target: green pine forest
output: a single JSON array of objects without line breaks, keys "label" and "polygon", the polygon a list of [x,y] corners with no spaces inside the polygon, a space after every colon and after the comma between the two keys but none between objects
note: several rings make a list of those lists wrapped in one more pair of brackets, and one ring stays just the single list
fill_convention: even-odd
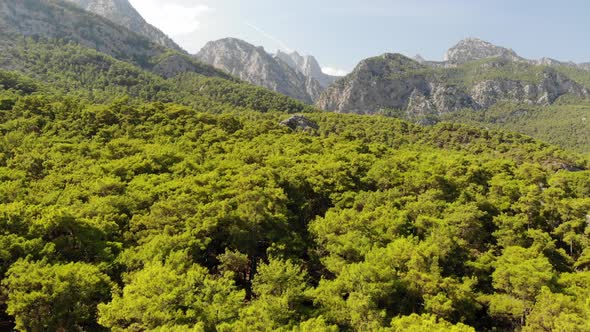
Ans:
[{"label": "green pine forest", "polygon": [[[588,137],[558,147],[515,132],[524,122],[540,126],[564,105],[524,112],[519,105],[501,105],[462,124],[443,122],[427,127],[391,117],[327,113],[284,96],[225,77],[204,76],[194,72],[166,78],[72,42],[21,37],[3,55],[0,88],[0,330],[35,331],[286,331],[301,332],[342,331],[573,331],[590,331],[590,157],[587,153]],[[294,130],[279,123],[297,113],[316,123],[320,129]],[[517,117],[506,132],[493,125],[508,117]],[[485,121],[487,128],[475,127]]]}]

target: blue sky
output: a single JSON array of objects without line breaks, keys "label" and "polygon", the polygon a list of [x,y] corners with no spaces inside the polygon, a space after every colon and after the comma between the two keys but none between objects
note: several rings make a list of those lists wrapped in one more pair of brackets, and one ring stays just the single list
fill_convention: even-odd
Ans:
[{"label": "blue sky", "polygon": [[458,41],[466,37],[476,37],[513,49],[522,56],[530,58],[550,57],[565,61],[590,62],[590,44],[587,39],[590,28],[590,0],[565,0],[559,1],[537,0],[499,0],[495,1],[471,0],[416,0],[412,1],[390,0],[299,0],[295,1],[275,0],[129,0],[145,18],[168,34],[182,46],[191,52],[197,52],[207,41],[228,37],[237,37],[254,44],[264,46],[267,51],[274,52],[279,48],[287,51],[296,50],[303,54],[312,54],[331,72],[344,72],[352,70],[360,60],[387,52],[396,52],[411,56],[419,54],[428,59],[441,60],[446,50]]}]

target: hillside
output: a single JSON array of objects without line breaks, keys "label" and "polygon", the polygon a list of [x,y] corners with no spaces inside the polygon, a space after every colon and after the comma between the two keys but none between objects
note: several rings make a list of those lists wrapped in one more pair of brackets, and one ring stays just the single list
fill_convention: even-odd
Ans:
[{"label": "hillside", "polygon": [[[154,43],[146,38],[108,20],[88,12],[73,4],[60,0],[28,0],[24,1],[0,1],[0,49],[3,54],[12,52],[15,47],[19,47],[20,41],[25,37],[43,40],[60,40],[74,43],[111,56],[119,60],[132,63],[142,68],[170,77],[182,72],[191,71],[208,76],[229,77],[227,74],[205,65],[180,52],[174,51]],[[0,61],[22,61],[16,56],[6,55]],[[11,69],[22,69],[12,63],[12,67],[1,67]]]},{"label": "hillside", "polygon": [[[561,63],[541,64],[518,57],[513,51],[479,41],[475,49],[469,50],[466,43],[461,43],[449,51],[447,63],[432,63],[424,60],[419,62],[399,54],[388,54],[363,60],[352,73],[337,81],[323,92],[316,103],[318,108],[341,113],[374,114],[390,115],[429,126],[442,120],[520,132],[568,148],[583,152],[590,152],[590,145],[585,138],[588,134],[588,123],[580,120],[590,117],[590,109],[578,105],[585,105],[590,99],[590,72],[578,66]],[[509,115],[515,108],[531,110],[526,117]],[[492,120],[488,114],[504,114],[501,121]]]},{"label": "hillside", "polygon": [[[590,331],[590,157],[501,128],[527,131],[572,148],[587,144],[584,74],[576,67],[540,66],[498,58],[477,60],[450,67],[436,66],[393,54],[366,60],[351,74],[331,87],[367,88],[357,84],[388,88],[389,99],[369,91],[340,104],[360,107],[374,97],[380,103],[396,99],[392,109],[375,110],[412,120],[322,111],[279,93],[243,81],[155,43],[101,17],[57,0],[0,1],[0,285],[0,331],[77,331],[324,332],[481,331],[485,332]],[[546,90],[543,99],[527,87],[528,104],[501,94],[468,95],[480,76],[492,81],[505,80]],[[418,99],[416,91],[440,80],[435,100],[454,111],[413,113],[404,108],[406,92],[411,90],[408,105],[433,103],[425,93]],[[431,127],[414,123],[433,119]],[[466,97],[451,105],[452,96]],[[470,122],[461,125],[440,120]],[[564,118],[554,122],[556,111]]]},{"label": "hillside", "polygon": [[226,104],[232,107],[249,108],[262,112],[277,110],[291,113],[308,111],[312,108],[280,94],[233,79],[228,80],[217,77],[208,77],[192,72],[185,72],[168,79],[140,68],[132,64],[120,61],[91,49],[63,41],[38,41],[24,38],[8,52],[4,62],[0,63],[0,68],[15,69],[42,82],[45,91],[71,94],[78,98],[107,102],[126,96],[148,101],[174,102],[186,105],[207,105],[212,112],[225,108]]},{"label": "hillside", "polygon": [[15,74],[0,73],[0,229],[0,274],[4,291],[0,304],[2,326],[14,322],[18,330],[129,330],[164,329],[214,331],[318,330],[325,331],[399,331],[409,327],[462,331],[489,330],[511,331],[522,327],[527,332],[563,324],[561,314],[546,315],[547,303],[557,306],[573,326],[583,330],[590,314],[585,302],[588,296],[588,250],[586,214],[590,209],[590,161],[523,136],[450,124],[422,127],[394,119],[314,112],[305,115],[320,128],[295,132],[279,123],[290,116],[282,112],[261,113],[229,106],[212,115],[207,96],[194,95],[193,107],[125,98],[103,104],[45,91],[44,84]]},{"label": "hillside", "polygon": [[278,92],[310,104],[319,96],[322,88],[316,79],[293,68],[287,63],[280,59],[272,56],[261,47],[257,47],[246,42],[235,38],[226,38],[207,43],[195,57],[201,61],[250,83]]},{"label": "hillside", "polygon": [[500,103],[483,112],[473,112],[469,110],[446,114],[439,119],[443,121],[464,123],[471,125],[497,129],[502,129],[514,132],[519,132],[547,142],[551,142],[564,148],[583,153],[590,154],[590,107],[590,103],[586,101],[563,101],[549,107],[539,107],[523,104]]},{"label": "hillside", "polygon": [[94,13],[141,35],[152,41],[165,47],[179,51],[183,51],[181,47],[177,45],[174,41],[158,29],[145,21],[145,20],[129,2],[128,0],[65,0],[71,2],[90,12]]}]

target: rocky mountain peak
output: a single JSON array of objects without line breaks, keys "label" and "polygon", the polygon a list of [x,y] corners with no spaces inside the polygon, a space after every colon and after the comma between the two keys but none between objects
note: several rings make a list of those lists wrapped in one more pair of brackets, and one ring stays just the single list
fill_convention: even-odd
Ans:
[{"label": "rocky mountain peak", "polygon": [[84,9],[95,14],[103,17],[111,21],[145,37],[154,42],[163,46],[177,50],[183,50],[174,41],[161,31],[147,22],[127,0],[65,0],[71,3],[75,4]]},{"label": "rocky mountain peak", "polygon": [[200,60],[250,83],[276,91],[308,103],[312,103],[321,91],[321,86],[316,80],[292,68],[290,63],[268,53],[261,47],[257,47],[242,40],[234,38],[226,38],[207,43],[195,57]]},{"label": "rocky mountain peak", "polygon": [[380,77],[395,73],[399,73],[422,68],[423,66],[417,61],[398,53],[385,53],[383,55],[362,60],[353,71],[353,74],[358,73],[365,73],[363,74],[371,73],[371,75]]},{"label": "rocky mountain peak", "polygon": [[483,59],[496,57],[500,57],[512,60],[521,60],[522,58],[517,55],[516,52],[511,49],[498,46],[486,41],[476,38],[468,38],[461,41],[446,52],[445,61],[456,64],[460,64]]},{"label": "rocky mountain peak", "polygon": [[[389,109],[399,110],[420,118],[430,119],[430,117],[465,109],[479,110],[488,108],[499,102],[506,102],[545,106],[552,104],[561,96],[567,95],[583,99],[590,99],[590,90],[554,68],[538,68],[536,64],[519,58],[516,66],[510,57],[518,57],[513,51],[496,47],[480,40],[472,39],[461,43],[451,55],[450,62],[448,67],[432,67],[397,53],[388,53],[361,61],[351,74],[340,80],[323,92],[316,104],[321,109],[347,113],[373,114]],[[498,56],[503,56],[500,60],[478,64],[477,71],[470,71],[470,65],[462,66],[461,62]],[[520,73],[512,72],[516,67]]]},{"label": "rocky mountain peak", "polygon": [[304,75],[318,81],[323,88],[326,88],[335,81],[338,77],[328,75],[323,72],[319,63],[315,57],[308,55],[302,56],[296,51],[288,53],[278,50],[274,56],[287,64],[292,68]]},{"label": "rocky mountain peak", "polygon": [[[303,56],[295,51],[288,54],[284,53],[279,50],[276,56],[289,63],[293,63],[298,70],[305,74],[309,76],[319,76],[322,72],[321,68],[317,60],[312,56]],[[292,61],[288,62],[287,58]]]}]

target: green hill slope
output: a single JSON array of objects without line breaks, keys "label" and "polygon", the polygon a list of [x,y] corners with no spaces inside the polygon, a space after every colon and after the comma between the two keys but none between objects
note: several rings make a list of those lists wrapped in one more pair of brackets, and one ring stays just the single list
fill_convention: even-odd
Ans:
[{"label": "green hill slope", "polygon": [[590,154],[590,103],[582,101],[570,101],[546,107],[538,107],[506,103],[497,105],[488,110],[480,112],[474,112],[467,110],[443,116],[441,120],[465,123],[472,125],[518,132],[549,142],[574,151]]},{"label": "green hill slope", "polygon": [[351,74],[333,84],[320,98],[317,104],[320,108],[344,113],[383,114],[402,118],[413,122],[429,125],[442,121],[450,121],[519,132],[571,149],[582,152],[590,152],[590,145],[587,141],[588,123],[582,120],[590,116],[589,110],[585,107],[590,97],[590,71],[564,65],[547,66],[501,58],[490,58],[457,64],[426,63],[422,64],[398,54],[387,54],[362,61]]},{"label": "green hill slope", "polygon": [[73,94],[78,97],[104,102],[126,96],[148,101],[174,102],[189,105],[206,102],[210,107],[212,112],[219,108],[219,104],[227,104],[237,107],[244,107],[260,111],[277,110],[289,112],[311,111],[310,107],[280,94],[233,79],[225,79],[217,77],[209,77],[189,71],[168,79],[129,63],[121,61],[91,49],[76,44],[58,40],[51,41],[28,38],[20,38],[5,54],[6,56],[0,64],[0,68],[8,68],[25,74],[46,83],[47,88],[62,93]]},{"label": "green hill slope", "polygon": [[[283,112],[256,112],[222,103],[220,114],[211,114],[208,103],[216,97],[195,95],[191,107],[136,98],[119,99],[105,104],[62,94],[22,76],[2,72],[0,99],[0,275],[3,287],[0,307],[3,327],[15,323],[18,330],[70,330],[83,329],[244,331],[277,329],[298,331],[312,328],[320,331],[432,329],[465,331],[531,329],[567,326],[584,330],[588,317],[588,229],[590,161],[523,136],[450,124],[422,127],[394,119],[312,112],[305,116],[319,125],[318,130],[294,131],[278,123],[289,116]],[[560,309],[547,315],[547,303]]]},{"label": "green hill slope", "polygon": [[[41,331],[587,331],[590,327],[590,158],[520,134],[498,130],[503,122],[544,124],[553,115],[547,109],[578,116],[588,109],[563,98],[549,108],[498,106],[468,120],[473,124],[499,124],[484,130],[467,124],[441,123],[426,127],[395,118],[321,112],[292,99],[224,76],[185,68],[177,71],[158,61],[184,56],[166,51],[143,59],[133,52],[121,54],[89,45],[82,29],[71,38],[63,35],[19,36],[1,41],[0,84],[0,330]],[[87,17],[53,0],[0,2],[0,9],[64,8],[39,15],[58,31]],[[122,30],[98,41],[109,42],[131,32]],[[572,127],[572,138],[585,130],[583,122]],[[89,31],[112,29],[97,20]],[[560,133],[551,128],[535,135]],[[21,34],[28,25],[15,22]],[[283,124],[286,119],[296,124],[291,128]],[[392,57],[402,65],[408,59]],[[400,70],[392,81],[406,75]]]},{"label": "green hill slope", "polygon": [[165,76],[173,76],[179,72],[192,71],[208,76],[216,76],[224,78],[230,78],[227,74],[197,61],[187,55],[175,50],[169,49],[152,42],[146,38],[135,33],[106,19],[88,12],[73,4],[62,0],[25,0],[23,1],[3,1],[0,5],[0,49],[3,53],[7,53],[2,60],[18,60],[18,55],[10,54],[13,48],[21,46],[23,36],[44,40],[60,40],[81,45],[130,63]]}]

